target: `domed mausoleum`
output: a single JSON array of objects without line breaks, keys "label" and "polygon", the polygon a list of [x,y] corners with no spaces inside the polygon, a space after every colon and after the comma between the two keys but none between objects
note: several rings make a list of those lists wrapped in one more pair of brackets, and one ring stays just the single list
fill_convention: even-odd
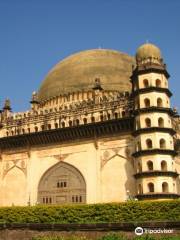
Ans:
[{"label": "domed mausoleum", "polygon": [[95,49],[83,51],[72,55],[59,62],[50,70],[37,91],[32,93],[31,108],[25,112],[16,113],[12,111],[10,100],[6,99],[0,114],[0,184],[0,206],[48,204],[72,204],[119,202],[131,199],[145,200],[150,199],[174,199],[180,197],[180,163],[179,150],[180,122],[177,110],[171,108],[170,101],[171,93],[168,82],[169,75],[163,60],[160,49],[153,44],[147,43],[138,48],[134,56],[108,49]]},{"label": "domed mausoleum", "polygon": [[92,90],[94,84],[94,80],[98,77],[101,81],[102,88],[109,91],[113,90],[122,91],[131,91],[130,77],[132,72],[132,66],[135,62],[134,58],[126,54],[117,51],[104,49],[97,49],[93,50],[89,50],[74,54],[60,62],[50,71],[45,79],[42,83],[39,90],[38,95],[39,101],[43,101],[53,97],[69,93],[81,91],[87,91]]}]

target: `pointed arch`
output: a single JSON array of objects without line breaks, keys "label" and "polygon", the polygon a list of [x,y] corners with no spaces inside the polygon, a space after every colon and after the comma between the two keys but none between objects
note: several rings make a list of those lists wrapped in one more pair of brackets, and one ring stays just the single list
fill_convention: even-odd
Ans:
[{"label": "pointed arch", "polygon": [[60,204],[85,203],[86,201],[86,183],[84,177],[80,171],[75,167],[71,165],[68,163],[63,162],[59,162],[53,166],[46,171],[42,176],[39,182],[38,189],[38,202],[42,204]]}]

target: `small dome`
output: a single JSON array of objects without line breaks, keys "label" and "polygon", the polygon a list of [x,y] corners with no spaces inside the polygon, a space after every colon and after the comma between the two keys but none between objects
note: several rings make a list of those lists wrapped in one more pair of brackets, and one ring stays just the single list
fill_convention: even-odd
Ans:
[{"label": "small dome", "polygon": [[144,44],[137,49],[136,56],[136,60],[140,60],[150,58],[150,57],[155,59],[159,59],[159,61],[162,57],[161,58],[161,53],[160,49],[156,46],[152,44],[148,43]]}]

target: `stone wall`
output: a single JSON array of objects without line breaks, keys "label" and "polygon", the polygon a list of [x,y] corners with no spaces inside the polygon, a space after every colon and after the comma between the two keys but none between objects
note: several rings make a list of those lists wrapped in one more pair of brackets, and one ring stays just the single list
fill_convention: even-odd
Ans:
[{"label": "stone wall", "polygon": [[147,222],[145,223],[114,223],[92,224],[10,224],[4,225],[6,224],[0,224],[0,240],[32,240],[32,237],[39,236],[62,236],[66,237],[77,236],[83,236],[87,238],[95,239],[102,236],[106,235],[111,232],[115,232],[117,234],[122,234],[126,236],[134,237],[135,235],[134,231],[137,226],[141,226],[142,228],[157,229],[165,229],[171,231],[171,233],[166,233],[165,236],[169,235],[172,236],[179,236],[180,232],[180,222]]}]

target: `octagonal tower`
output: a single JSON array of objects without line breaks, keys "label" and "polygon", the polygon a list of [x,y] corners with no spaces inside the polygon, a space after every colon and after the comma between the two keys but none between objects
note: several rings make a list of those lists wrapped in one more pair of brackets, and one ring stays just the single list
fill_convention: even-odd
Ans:
[{"label": "octagonal tower", "polygon": [[173,112],[170,107],[170,101],[171,93],[168,88],[168,81],[169,75],[166,69],[166,66],[163,62],[160,49],[154,45],[148,43],[139,47],[136,54],[136,68],[134,68],[131,79],[132,79],[132,93],[135,103],[134,109],[135,121],[135,128],[133,134],[135,137],[135,151],[132,156],[135,158],[136,172],[135,177],[137,181],[137,199],[158,199],[177,198],[176,178],[178,175],[174,168],[174,158],[175,154],[173,140],[173,136],[175,132],[172,127],[172,120]]}]

